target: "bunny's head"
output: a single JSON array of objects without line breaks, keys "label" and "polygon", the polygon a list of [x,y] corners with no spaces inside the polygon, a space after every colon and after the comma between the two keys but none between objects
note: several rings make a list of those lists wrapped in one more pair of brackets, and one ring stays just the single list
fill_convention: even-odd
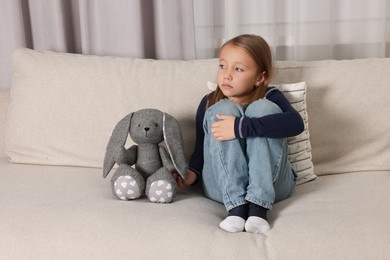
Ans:
[{"label": "bunny's head", "polygon": [[157,144],[161,143],[164,139],[164,127],[163,116],[164,118],[163,112],[153,109],[146,109],[130,114],[129,123],[129,132],[130,136],[134,142],[138,144],[147,143]]},{"label": "bunny's head", "polygon": [[111,155],[118,147],[124,147],[128,136],[130,136],[135,143],[140,144],[150,143],[156,145],[164,141],[176,170],[177,170],[183,177],[186,171],[187,165],[185,157],[181,132],[179,122],[173,117],[166,113],[156,109],[143,109],[127,115],[117,123],[113,131],[107,147],[106,156],[104,164],[104,176],[106,176],[115,163]]}]

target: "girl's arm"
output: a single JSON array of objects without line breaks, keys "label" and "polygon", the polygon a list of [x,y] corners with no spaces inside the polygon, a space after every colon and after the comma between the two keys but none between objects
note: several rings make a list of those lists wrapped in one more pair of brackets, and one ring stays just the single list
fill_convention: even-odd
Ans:
[{"label": "girl's arm", "polygon": [[[282,138],[294,136],[300,134],[304,129],[304,124],[301,116],[291,105],[285,96],[278,89],[273,89],[265,96],[268,100],[273,102],[280,107],[283,113],[274,114],[256,118],[242,117],[244,118],[235,117],[235,123],[234,130],[237,138],[242,138],[258,136],[273,138]],[[239,133],[242,133],[241,137]]]},{"label": "girl's arm", "polygon": [[207,96],[205,96],[201,101],[198,107],[196,115],[196,136],[194,152],[192,153],[189,164],[188,169],[193,172],[200,176],[202,172],[204,159],[203,158],[203,143],[204,139],[203,122],[204,117],[207,104]]}]

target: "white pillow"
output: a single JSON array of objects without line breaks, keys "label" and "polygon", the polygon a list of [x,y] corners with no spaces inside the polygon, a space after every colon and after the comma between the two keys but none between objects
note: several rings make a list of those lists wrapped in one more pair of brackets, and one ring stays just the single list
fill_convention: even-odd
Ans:
[{"label": "white pillow", "polygon": [[310,139],[308,117],[307,109],[306,104],[306,82],[298,82],[300,83],[287,84],[283,84],[273,85],[276,87],[284,94],[291,104],[300,114],[304,122],[305,128],[303,132],[297,136],[288,138],[289,156],[290,161],[294,169],[298,176],[297,185],[304,183],[308,181],[316,179],[317,177],[314,173],[314,168],[312,160],[311,146]]},{"label": "white pillow", "polygon": [[[153,60],[95,56],[36,51],[28,49],[16,49],[12,55],[14,72],[6,128],[5,151],[11,162],[38,164],[95,167],[102,167],[106,147],[111,133],[117,122],[129,113],[144,108],[156,108],[168,113],[177,118],[181,124],[187,159],[193,151],[195,133],[195,113],[200,100],[209,91],[203,86],[205,82],[214,80],[218,62],[217,59],[181,61]],[[294,143],[291,154],[293,165],[299,175],[298,184],[313,179],[312,169],[307,168],[308,161],[302,160],[310,155],[310,143],[306,132],[307,141]],[[292,103],[300,104],[295,100],[305,98],[304,91],[296,91],[301,84],[280,85]],[[298,108],[301,113],[306,114],[305,110]]]}]

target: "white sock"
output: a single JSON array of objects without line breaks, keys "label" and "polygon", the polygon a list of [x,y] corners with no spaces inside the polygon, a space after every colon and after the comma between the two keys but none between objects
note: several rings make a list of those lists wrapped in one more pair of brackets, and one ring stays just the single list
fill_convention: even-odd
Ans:
[{"label": "white sock", "polygon": [[246,231],[251,233],[262,234],[269,230],[270,229],[270,225],[269,224],[265,219],[258,217],[254,216],[250,216],[247,220],[245,224],[245,229]]},{"label": "white sock", "polygon": [[236,216],[227,216],[221,223],[220,221],[219,227],[224,230],[228,232],[240,232],[244,231],[245,221],[243,218]]}]

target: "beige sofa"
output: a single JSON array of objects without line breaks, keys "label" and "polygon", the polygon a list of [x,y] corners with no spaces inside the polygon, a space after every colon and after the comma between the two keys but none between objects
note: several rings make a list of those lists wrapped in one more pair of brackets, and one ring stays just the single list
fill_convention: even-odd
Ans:
[{"label": "beige sofa", "polygon": [[140,108],[152,107],[161,109],[177,117],[182,125],[187,157],[191,153],[194,137],[194,116],[200,98],[208,92],[205,82],[214,80],[218,60],[174,61],[162,61],[90,56],[34,51],[20,48],[13,53],[14,75],[11,91],[0,90],[0,259],[336,259],[390,259],[390,133],[390,59],[377,59],[301,62],[277,62],[278,70],[274,83],[289,95],[294,92],[295,83],[306,88],[301,90],[300,111],[306,122],[306,130],[302,139],[291,139],[288,144],[298,144],[299,156],[290,155],[299,171],[299,184],[291,198],[275,205],[269,216],[271,230],[264,235],[244,233],[230,234],[219,229],[218,224],[226,214],[223,206],[204,198],[200,184],[180,191],[171,204],[156,204],[148,202],[146,198],[135,201],[118,201],[111,193],[109,179],[103,179],[101,166],[109,136],[116,122],[126,114]]}]

